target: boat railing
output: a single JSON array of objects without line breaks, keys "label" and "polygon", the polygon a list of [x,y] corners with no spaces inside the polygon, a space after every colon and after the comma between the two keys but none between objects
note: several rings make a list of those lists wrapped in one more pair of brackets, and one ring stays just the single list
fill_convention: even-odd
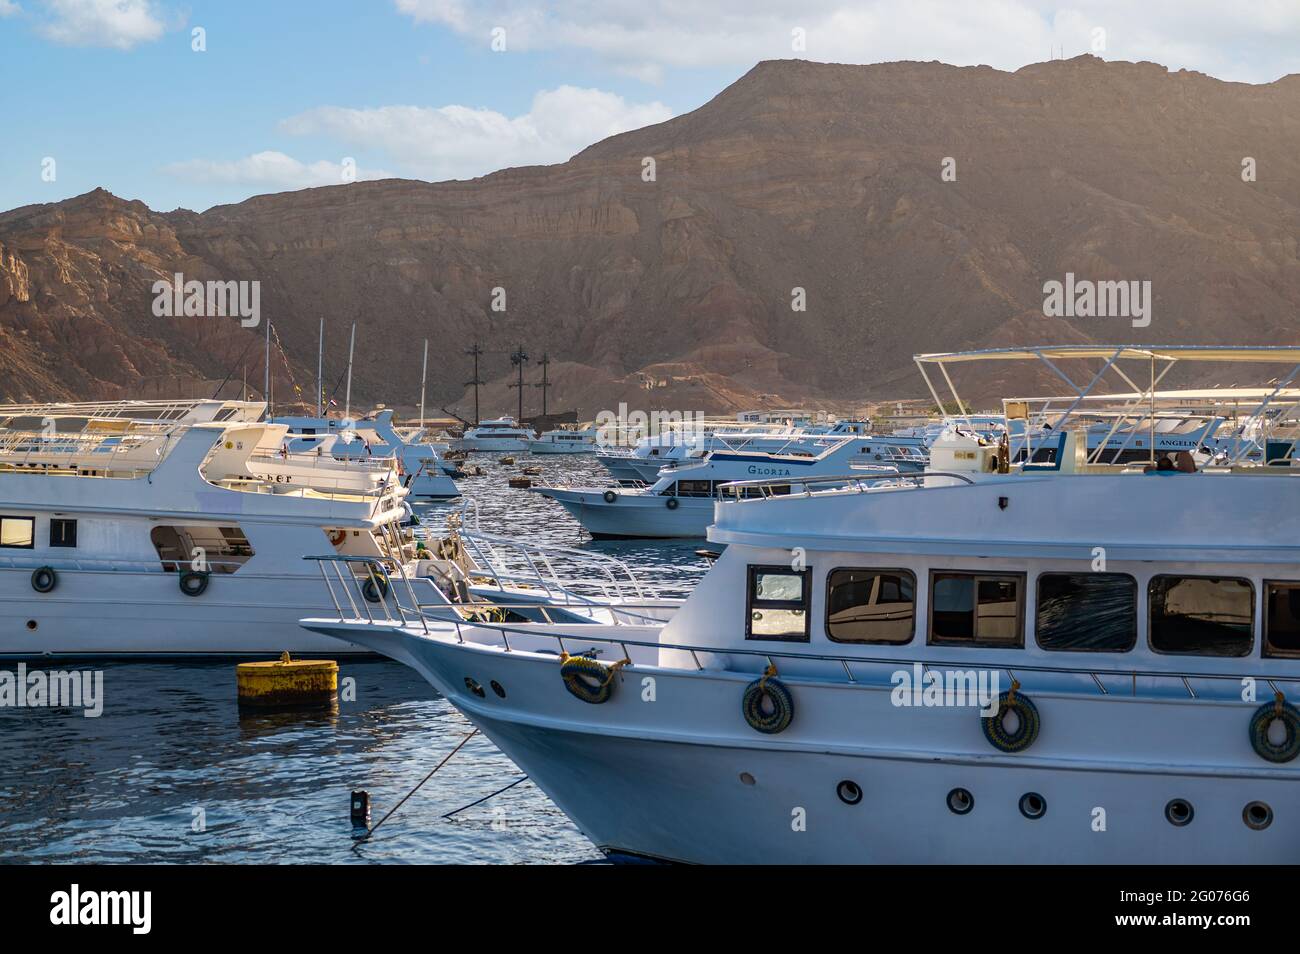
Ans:
[{"label": "boat railing", "polygon": [[[425,635],[431,635],[429,621],[454,627],[458,644],[474,642],[472,630],[498,634],[504,652],[529,651],[511,645],[510,638],[552,640],[560,653],[589,652],[591,643],[619,647],[625,659],[632,660],[628,647],[681,653],[690,657],[696,670],[730,671],[730,666],[707,666],[701,656],[753,661],[754,672],[770,667],[779,674],[777,662],[796,663],[818,662],[831,664],[831,673],[842,673],[844,684],[864,684],[862,666],[889,667],[891,672],[920,665],[923,674],[935,671],[1003,671],[1011,684],[1020,684],[1023,673],[1080,677],[1090,682],[1100,696],[1118,695],[1103,680],[1127,679],[1136,697],[1139,679],[1171,681],[1193,700],[1201,699],[1191,681],[1196,680],[1243,685],[1246,680],[1269,687],[1275,697],[1286,698],[1281,686],[1300,683],[1300,674],[1292,675],[1153,670],[1119,667],[1048,666],[1031,664],[989,665],[981,661],[909,656],[903,657],[834,654],[675,643],[613,635],[588,634],[581,629],[553,633],[533,625],[460,618],[430,617],[426,611],[447,606],[420,604],[403,567],[399,567],[400,581],[408,596],[409,603],[387,598],[400,587],[375,587],[382,599],[368,600],[363,591],[372,574],[387,573],[388,567],[376,557],[333,555],[304,557],[318,563],[340,621],[409,627],[419,624]],[[560,607],[548,603],[528,604],[510,603],[500,609],[536,611],[548,627],[556,624],[550,613]],[[634,625],[619,619],[619,610],[651,609],[653,604],[610,604],[611,626]],[[337,590],[325,565],[329,564],[339,585]]]},{"label": "boat railing", "polygon": [[201,563],[188,558],[171,559],[160,557],[150,560],[94,559],[42,556],[38,557],[0,556],[0,568],[24,570],[33,570],[47,567],[56,570],[98,572],[134,572],[166,574],[198,570],[201,565],[207,572],[232,573],[246,565],[246,560],[239,561],[221,560],[204,558]]},{"label": "boat railing", "polygon": [[[733,501],[814,496],[829,493],[864,493],[887,489],[896,490],[925,488],[932,480],[946,481],[945,486],[976,483],[968,474],[943,471],[922,471],[914,472],[883,468],[879,472],[809,477],[771,478],[725,482],[717,486],[717,499],[721,501]],[[863,469],[874,469],[874,465],[864,465]]]},{"label": "boat railing", "polygon": [[[448,622],[448,610],[484,615],[497,611],[535,610],[545,623],[558,622],[553,615],[557,610],[608,610],[607,621],[612,625],[632,625],[660,622],[651,614],[664,611],[664,604],[652,602],[598,602],[593,600],[567,604],[555,601],[534,603],[502,602],[424,602],[419,599],[413,580],[403,562],[378,557],[335,554],[311,555],[302,558],[317,564],[340,620],[408,626],[420,625],[427,635],[429,621]],[[452,623],[461,617],[455,612]],[[572,622],[570,617],[559,622]]]},{"label": "boat railing", "polygon": [[394,459],[390,457],[359,458],[355,457],[335,457],[328,453],[318,455],[313,452],[294,451],[286,455],[274,452],[259,451],[250,455],[247,459],[250,463],[272,463],[291,466],[296,469],[317,470],[336,470],[370,472],[380,474],[392,470],[394,465]]}]

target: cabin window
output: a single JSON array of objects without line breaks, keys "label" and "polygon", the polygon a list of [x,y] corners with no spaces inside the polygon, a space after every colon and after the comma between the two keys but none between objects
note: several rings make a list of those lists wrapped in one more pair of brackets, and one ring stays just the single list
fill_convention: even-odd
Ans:
[{"label": "cabin window", "polygon": [[53,518],[50,522],[50,547],[73,548],[77,547],[77,521],[73,519]]},{"label": "cabin window", "polygon": [[1264,657],[1300,657],[1300,582],[1287,582],[1265,581],[1266,595]]},{"label": "cabin window", "polygon": [[1164,653],[1220,656],[1247,656],[1253,647],[1253,591],[1251,583],[1244,579],[1162,575],[1151,578],[1148,595],[1150,644],[1153,650]]},{"label": "cabin window", "polygon": [[151,530],[151,538],[165,571],[174,572],[201,568],[213,573],[235,573],[254,555],[253,549],[240,527],[190,526],[158,525]]},{"label": "cabin window", "polygon": [[746,638],[800,641],[809,641],[810,570],[794,571],[784,566],[749,566],[748,582]]},{"label": "cabin window", "polygon": [[714,482],[707,480],[678,480],[674,486],[664,492],[668,495],[673,495],[681,497],[713,497]]},{"label": "cabin window", "polygon": [[0,547],[9,548],[21,548],[30,549],[34,548],[34,517],[24,517],[0,516]]},{"label": "cabin window", "polygon": [[828,574],[826,622],[827,635],[831,640],[839,642],[893,644],[906,644],[913,638],[915,610],[915,576],[908,570],[837,569]]},{"label": "cabin window", "polygon": [[931,579],[930,643],[1006,647],[1023,646],[1023,575],[933,572]]},{"label": "cabin window", "polygon": [[1046,573],[1038,576],[1035,630],[1038,645],[1044,649],[1058,651],[1126,652],[1136,645],[1138,624],[1137,581],[1127,574],[1101,573],[1056,574]]}]

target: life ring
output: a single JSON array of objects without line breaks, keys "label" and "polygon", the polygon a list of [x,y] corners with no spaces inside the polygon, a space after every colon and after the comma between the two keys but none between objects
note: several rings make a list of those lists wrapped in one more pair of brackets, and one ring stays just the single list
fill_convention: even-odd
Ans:
[{"label": "life ring", "polygon": [[53,568],[46,565],[35,570],[31,576],[31,585],[35,591],[42,594],[51,592],[57,586],[57,575]]},{"label": "life ring", "polygon": [[603,498],[607,504],[613,504],[617,499],[617,493],[612,490],[608,490],[603,493]]},{"label": "life ring", "polygon": [[602,664],[589,656],[570,656],[566,653],[561,656],[560,674],[567,690],[579,700],[592,704],[600,704],[605,702],[611,697],[614,686],[614,675],[631,660],[626,659],[608,666]]},{"label": "life ring", "polygon": [[341,546],[347,538],[347,531],[341,528],[330,532],[329,538],[332,545],[336,547]]},{"label": "life ring", "polygon": [[747,686],[742,699],[742,712],[747,723],[757,731],[767,734],[774,734],[784,731],[791,723],[794,711],[793,695],[775,675],[775,667],[769,665],[763,676]]},{"label": "life ring", "polygon": [[206,590],[209,580],[209,573],[205,571],[190,570],[181,574],[179,581],[179,586],[182,593],[188,596],[195,597],[200,595]]},{"label": "life ring", "polygon": [[388,593],[389,581],[386,574],[372,570],[368,578],[362,586],[362,594],[369,603],[381,603]]},{"label": "life ring", "polygon": [[[984,733],[990,744],[1001,751],[1010,753],[1024,751],[1035,741],[1040,729],[1041,721],[1037,708],[1029,697],[1018,692],[1019,682],[1013,680],[1011,690],[1000,695],[997,715],[981,718]],[[1018,725],[1014,733],[1007,731],[1004,720],[1009,711],[1017,715]]]},{"label": "life ring", "polygon": [[[1284,763],[1294,760],[1300,752],[1300,714],[1295,707],[1285,701],[1280,692],[1274,702],[1266,703],[1256,710],[1249,724],[1250,741],[1254,750],[1261,758],[1274,763]],[[1285,734],[1281,745],[1273,744],[1269,738],[1269,730],[1274,721],[1280,721],[1284,727]]]},{"label": "life ring", "polygon": [[667,509],[674,510],[679,507],[680,501],[675,497],[669,497],[666,502]]}]

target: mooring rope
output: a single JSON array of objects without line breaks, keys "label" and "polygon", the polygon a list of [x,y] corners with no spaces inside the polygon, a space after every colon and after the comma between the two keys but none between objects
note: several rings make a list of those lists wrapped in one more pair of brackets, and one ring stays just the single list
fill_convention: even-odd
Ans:
[{"label": "mooring rope", "polygon": [[409,792],[372,827],[355,840],[354,846],[369,839],[372,834],[390,817],[444,765],[477,733],[479,729],[475,728],[449,753]]},{"label": "mooring rope", "polygon": [[463,811],[476,806],[506,791],[523,782],[528,780],[529,776],[525,775],[510,783],[506,786],[490,794],[441,816],[444,819],[448,819],[457,814]]}]

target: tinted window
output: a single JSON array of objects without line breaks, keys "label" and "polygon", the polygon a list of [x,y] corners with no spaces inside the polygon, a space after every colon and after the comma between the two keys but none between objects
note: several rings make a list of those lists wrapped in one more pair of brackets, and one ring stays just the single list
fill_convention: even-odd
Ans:
[{"label": "tinted window", "polygon": [[1291,657],[1300,656],[1300,582],[1266,582],[1265,633],[1264,655],[1274,657],[1284,656]]},{"label": "tinted window", "polygon": [[793,571],[786,567],[750,566],[749,570],[746,637],[753,639],[777,639],[806,641],[809,637],[809,570]]},{"label": "tinted window", "polygon": [[938,572],[931,575],[931,641],[994,646],[1022,646],[1022,596],[1023,578],[1019,576]]},{"label": "tinted window", "polygon": [[1124,652],[1134,648],[1137,638],[1137,582],[1126,574],[1085,573],[1081,574],[1041,574],[1038,579],[1036,623],[1035,627],[1037,642],[1044,650]]},{"label": "tinted window", "polygon": [[77,521],[72,519],[53,518],[50,522],[50,547],[64,547],[73,548],[77,546]]},{"label": "tinted window", "polygon": [[1180,577],[1167,575],[1154,577],[1149,585],[1150,644],[1155,651],[1169,653],[1226,656],[1248,656],[1253,644],[1253,596],[1250,581],[1233,578]]},{"label": "tinted window", "polygon": [[836,569],[828,575],[826,630],[829,639],[841,642],[884,643],[901,644],[909,642],[913,637],[915,609],[915,577],[907,570]]}]

